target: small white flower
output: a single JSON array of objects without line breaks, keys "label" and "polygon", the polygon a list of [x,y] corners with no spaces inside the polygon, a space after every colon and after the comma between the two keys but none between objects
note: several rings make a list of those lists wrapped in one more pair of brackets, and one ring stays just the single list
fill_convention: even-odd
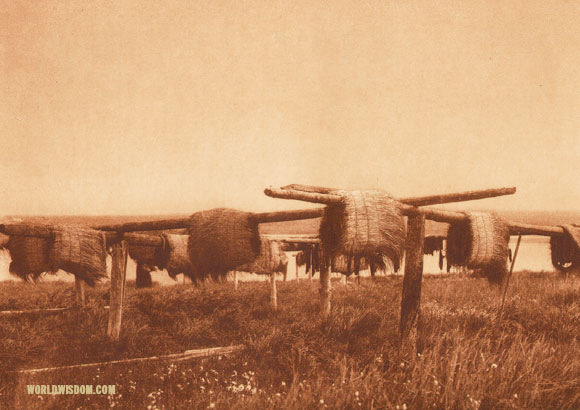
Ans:
[{"label": "small white flower", "polygon": [[497,364],[493,363],[491,366],[492,369],[496,369],[498,366]]},{"label": "small white flower", "polygon": [[516,400],[518,398],[518,394],[515,394],[513,395]]},{"label": "small white flower", "polygon": [[209,404],[209,408],[215,408],[215,402],[214,404],[213,402]]},{"label": "small white flower", "polygon": [[322,399],[320,399],[320,404],[324,404],[324,400]]}]

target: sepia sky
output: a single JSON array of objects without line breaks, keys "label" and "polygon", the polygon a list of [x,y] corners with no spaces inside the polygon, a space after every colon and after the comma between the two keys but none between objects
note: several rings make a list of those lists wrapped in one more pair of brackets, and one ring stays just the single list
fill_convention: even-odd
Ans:
[{"label": "sepia sky", "polygon": [[540,210],[576,210],[580,209],[580,5],[571,1],[296,1],[74,1],[0,1],[0,214],[164,214],[189,212],[221,206],[259,211],[308,207],[305,203],[271,199],[262,194],[265,187],[299,183],[352,189],[381,188],[401,197],[517,185],[517,195],[462,205],[468,208]]}]

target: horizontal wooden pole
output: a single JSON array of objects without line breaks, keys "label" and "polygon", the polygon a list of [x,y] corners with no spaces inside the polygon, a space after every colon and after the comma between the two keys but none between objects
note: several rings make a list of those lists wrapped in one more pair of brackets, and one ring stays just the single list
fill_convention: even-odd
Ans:
[{"label": "horizontal wooden pole", "polygon": [[177,218],[151,221],[133,222],[118,224],[100,225],[93,227],[96,229],[107,231],[127,232],[134,231],[145,231],[166,230],[188,228],[191,222],[189,217],[184,218]]},{"label": "horizontal wooden pole", "polygon": [[331,205],[330,204],[342,203],[343,199],[341,195],[331,194],[324,194],[287,189],[271,188],[265,188],[264,193],[268,196],[283,199],[299,200],[307,202]]},{"label": "horizontal wooden pole", "polygon": [[[46,314],[46,315],[55,314],[75,310],[75,308],[43,308],[45,309],[40,308],[40,309],[19,310],[7,311],[0,311],[0,316],[10,316],[25,315]],[[110,306],[104,306],[103,309],[108,310]]]},{"label": "horizontal wooden pole", "polygon": [[[467,222],[469,218],[468,213],[450,211],[431,208],[418,208],[405,205],[400,208],[405,216],[412,216],[418,213],[424,213],[426,218],[427,219],[439,222],[448,223],[456,223]],[[516,222],[508,222],[511,235],[530,235],[551,236],[564,235],[564,230],[560,226],[546,226],[527,224]]]},{"label": "horizontal wooden pole", "polygon": [[294,239],[283,239],[280,241],[287,243],[307,244],[316,244],[320,243],[320,239],[318,238],[296,238]]},{"label": "horizontal wooden pole", "polygon": [[268,212],[264,213],[260,213],[254,214],[254,217],[258,223],[263,223],[278,222],[295,220],[308,219],[312,219],[322,217],[324,212],[324,208],[317,208],[315,209],[294,210],[288,211]]},{"label": "horizontal wooden pole", "polygon": [[[42,238],[50,238],[55,227],[59,225],[32,224],[22,223],[16,223],[14,224],[0,224],[0,232],[10,236],[28,236]],[[116,232],[105,232],[105,236],[107,243],[111,241],[112,242],[118,240],[118,236]]]},{"label": "horizontal wooden pole", "polygon": [[134,245],[145,246],[158,247],[163,246],[164,242],[160,235],[151,235],[131,233],[123,233],[123,239],[127,241],[129,244]]},{"label": "horizontal wooden pole", "polygon": [[[400,203],[416,206],[423,206],[476,200],[514,194],[516,191],[516,187],[510,187],[506,188],[497,188],[482,190],[467,191],[458,193],[440,194],[426,196],[401,198],[397,199]],[[300,195],[306,193],[309,198],[321,198],[325,201],[329,199],[325,195],[337,195],[338,189],[296,184],[292,184],[283,187],[278,190],[271,188],[268,189],[279,198],[283,197],[284,193],[277,191],[286,191],[286,195],[289,195],[293,198],[282,198],[285,199],[294,199]]]},{"label": "horizontal wooden pole", "polygon": [[313,193],[330,194],[334,192],[339,191],[339,189],[329,188],[317,186],[304,185],[300,184],[292,184],[281,187],[281,189],[286,190],[294,190]]},{"label": "horizontal wooden pole", "polygon": [[509,222],[510,232],[511,235],[533,235],[550,236],[554,236],[563,235],[565,232],[563,228],[558,226],[544,226],[527,224],[515,222]]},{"label": "horizontal wooden pole", "polygon": [[[190,218],[179,218],[159,220],[152,221],[134,222],[120,224],[100,225],[93,227],[96,229],[107,231],[125,232],[140,231],[146,231],[165,230],[189,228],[191,223]],[[321,217],[324,211],[323,207],[315,209],[310,209],[283,211],[269,212],[252,214],[258,223],[266,223],[305,219],[311,219]]]},{"label": "horizontal wooden pole", "polygon": [[433,195],[418,197],[400,198],[399,201],[405,204],[416,206],[423,206],[467,201],[476,200],[495,197],[515,194],[517,188],[513,187],[507,188],[498,188],[457,193]]},{"label": "horizontal wooden pole", "polygon": [[192,350],[188,350],[182,353],[148,357],[127,359],[93,363],[45,368],[21,370],[9,372],[7,373],[32,374],[56,371],[60,371],[68,369],[89,368],[99,367],[109,365],[135,363],[155,362],[156,361],[169,360],[173,362],[202,357],[209,357],[223,354],[224,355],[234,353],[243,349],[244,345],[233,345],[235,346],[209,348]]}]

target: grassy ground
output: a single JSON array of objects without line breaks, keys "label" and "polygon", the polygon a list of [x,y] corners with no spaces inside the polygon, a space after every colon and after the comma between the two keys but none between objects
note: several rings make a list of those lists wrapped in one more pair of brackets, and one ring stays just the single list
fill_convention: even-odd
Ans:
[{"label": "grassy ground", "polygon": [[[143,290],[129,289],[120,343],[109,343],[105,336],[107,313],[98,307],[105,305],[105,286],[89,291],[90,303],[88,310],[41,317],[0,318],[0,372],[180,352],[187,349],[244,344],[248,349],[233,355],[174,363],[104,366],[98,369],[70,370],[23,376],[4,372],[0,386],[0,402],[6,408],[120,408],[124,409],[221,408],[363,408],[414,409],[447,408],[476,409],[580,408],[580,344],[577,337],[580,324],[580,279],[522,272],[514,276],[501,324],[496,318],[499,295],[482,280],[455,276],[425,278],[423,290],[422,329],[419,336],[419,354],[409,358],[397,350],[401,277],[381,277],[376,284],[364,280],[361,288],[334,283],[332,316],[325,322],[319,319],[317,282],[279,283],[279,312],[270,311],[266,282],[242,283],[237,294],[230,283],[205,285],[201,290],[189,285]],[[19,283],[0,283],[0,310],[68,306],[74,300],[71,284],[54,283],[32,286]],[[55,396],[26,394],[26,384],[116,384],[117,394],[105,396]]]}]

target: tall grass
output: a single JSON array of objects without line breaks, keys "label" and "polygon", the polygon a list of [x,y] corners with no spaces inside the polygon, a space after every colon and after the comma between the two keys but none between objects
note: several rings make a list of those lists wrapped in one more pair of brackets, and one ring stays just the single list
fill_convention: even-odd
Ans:
[{"label": "tall grass", "polygon": [[[376,284],[364,280],[361,288],[333,283],[333,312],[326,321],[319,318],[317,287],[307,281],[279,283],[279,312],[270,311],[266,283],[243,283],[236,294],[231,284],[209,284],[200,290],[189,285],[141,290],[129,289],[120,342],[107,342],[105,335],[107,313],[97,307],[105,304],[103,286],[89,292],[90,306],[85,312],[71,312],[49,317],[1,318],[0,359],[2,371],[180,352],[192,348],[245,344],[248,349],[234,355],[185,362],[123,366],[103,366],[97,370],[70,370],[31,376],[4,374],[0,388],[0,400],[6,408],[252,408],[316,408],[459,409],[580,408],[580,344],[577,336],[580,323],[580,280],[547,274],[520,273],[513,277],[501,323],[496,319],[500,295],[483,280],[454,276],[425,278],[418,354],[412,358],[398,352],[398,322],[400,309],[401,277],[380,277]],[[70,285],[52,283],[37,287],[11,282],[0,286],[0,308],[56,307],[71,304],[73,297]],[[116,396],[27,396],[25,385],[30,384],[117,384]]]}]

